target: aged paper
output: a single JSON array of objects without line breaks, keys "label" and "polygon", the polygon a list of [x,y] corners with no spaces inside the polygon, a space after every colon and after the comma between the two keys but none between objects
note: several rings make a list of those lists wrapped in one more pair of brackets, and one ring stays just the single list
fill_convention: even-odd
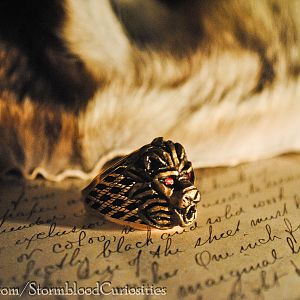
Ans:
[{"label": "aged paper", "polygon": [[25,298],[30,298],[40,292],[48,293],[55,292],[55,287],[65,287],[64,294],[52,298],[67,299],[74,291],[85,294],[73,297],[80,299],[90,298],[86,294],[101,290],[105,295],[100,296],[109,299],[113,297],[113,292],[123,293],[122,299],[131,299],[130,293],[134,293],[142,299],[150,298],[146,294],[157,293],[156,299],[300,299],[300,156],[290,155],[229,168],[209,169],[197,171],[197,185],[202,192],[202,200],[200,204],[197,222],[188,228],[169,231],[138,231],[105,222],[101,219],[86,214],[80,198],[80,191],[88,182],[70,180],[63,183],[54,183],[42,181],[27,182],[15,180],[1,182],[0,191],[0,277],[1,295],[20,294]]}]

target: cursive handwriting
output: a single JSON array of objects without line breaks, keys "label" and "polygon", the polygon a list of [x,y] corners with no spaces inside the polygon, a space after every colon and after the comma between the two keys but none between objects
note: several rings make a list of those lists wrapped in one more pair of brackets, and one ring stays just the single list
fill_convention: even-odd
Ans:
[{"label": "cursive handwriting", "polygon": [[229,229],[219,234],[214,234],[212,225],[209,226],[208,232],[208,236],[204,241],[202,237],[197,238],[194,248],[201,246],[202,246],[208,243],[210,244],[216,241],[220,241],[219,240],[228,238],[233,237],[240,231],[240,219],[237,223],[237,226],[236,224],[235,229]]},{"label": "cursive handwriting", "polygon": [[251,250],[263,245],[267,244],[274,241],[275,240],[280,240],[281,238],[276,235],[272,234],[272,230],[269,224],[266,224],[265,229],[266,229],[267,237],[259,237],[253,242],[251,242],[246,245],[242,245],[240,248],[240,253],[243,253],[249,250]]},{"label": "cursive handwriting", "polygon": [[286,216],[288,213],[286,202],[285,204],[284,202],[282,210],[278,209],[275,214],[272,214],[268,216],[264,217],[256,218],[257,219],[252,219],[250,223],[251,226],[254,227],[260,224],[261,223],[272,220],[274,220],[280,217]]},{"label": "cursive handwriting", "polygon": [[231,217],[235,217],[240,216],[240,215],[245,213],[245,212],[242,207],[241,207],[233,212],[232,213],[232,208],[230,204],[228,204],[225,206],[225,210],[223,215],[215,217],[209,217],[206,222],[206,224],[212,224],[219,223],[223,220],[227,220],[233,218]]},{"label": "cursive handwriting", "polygon": [[223,253],[225,254],[211,254],[208,250],[204,250],[204,251],[196,253],[195,256],[195,260],[197,264],[198,265],[208,270],[208,266],[213,262],[219,262],[227,259],[235,255],[234,254],[233,252],[228,253],[228,252]]}]

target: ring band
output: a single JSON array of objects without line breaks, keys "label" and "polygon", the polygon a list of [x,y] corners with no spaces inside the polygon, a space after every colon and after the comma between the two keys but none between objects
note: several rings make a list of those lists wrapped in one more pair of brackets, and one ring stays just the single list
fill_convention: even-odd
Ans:
[{"label": "ring band", "polygon": [[87,208],[98,215],[103,217],[109,221],[139,229],[146,229],[150,227],[161,229],[169,229],[175,226],[187,226],[192,224],[196,218],[197,214],[197,204],[200,200],[200,194],[194,184],[195,178],[191,162],[187,160],[184,148],[181,144],[170,141],[164,141],[162,137],[154,139],[151,143],[116,161],[113,165],[102,172],[82,191],[84,202]]}]

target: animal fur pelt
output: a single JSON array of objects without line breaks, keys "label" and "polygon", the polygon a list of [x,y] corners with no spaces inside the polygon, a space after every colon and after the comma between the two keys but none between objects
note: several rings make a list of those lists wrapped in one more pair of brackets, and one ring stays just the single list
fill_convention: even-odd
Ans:
[{"label": "animal fur pelt", "polygon": [[289,151],[300,151],[300,46],[300,1],[260,0],[179,1],[155,0],[30,0],[24,1],[8,0],[0,2],[0,173],[7,174],[18,171],[28,178],[35,178],[39,173],[49,180],[61,180],[69,176],[89,178],[95,175],[108,160],[135,150],[159,135],[179,142],[185,146],[189,158],[195,166],[231,165],[246,161],[268,157]]}]

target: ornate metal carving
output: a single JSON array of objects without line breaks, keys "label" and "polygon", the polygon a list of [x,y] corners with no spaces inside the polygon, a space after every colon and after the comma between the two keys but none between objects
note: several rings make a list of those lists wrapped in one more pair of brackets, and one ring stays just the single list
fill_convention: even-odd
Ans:
[{"label": "ornate metal carving", "polygon": [[153,140],[152,143],[146,145],[134,152],[122,158],[96,177],[89,186],[83,190],[84,201],[88,208],[110,221],[140,229],[145,229],[150,226],[160,229],[168,229],[178,225],[181,226],[187,226],[193,223],[197,214],[197,204],[200,200],[200,194],[194,184],[195,179],[191,162],[187,160],[184,148],[181,144],[170,141],[164,141],[161,137]]}]

